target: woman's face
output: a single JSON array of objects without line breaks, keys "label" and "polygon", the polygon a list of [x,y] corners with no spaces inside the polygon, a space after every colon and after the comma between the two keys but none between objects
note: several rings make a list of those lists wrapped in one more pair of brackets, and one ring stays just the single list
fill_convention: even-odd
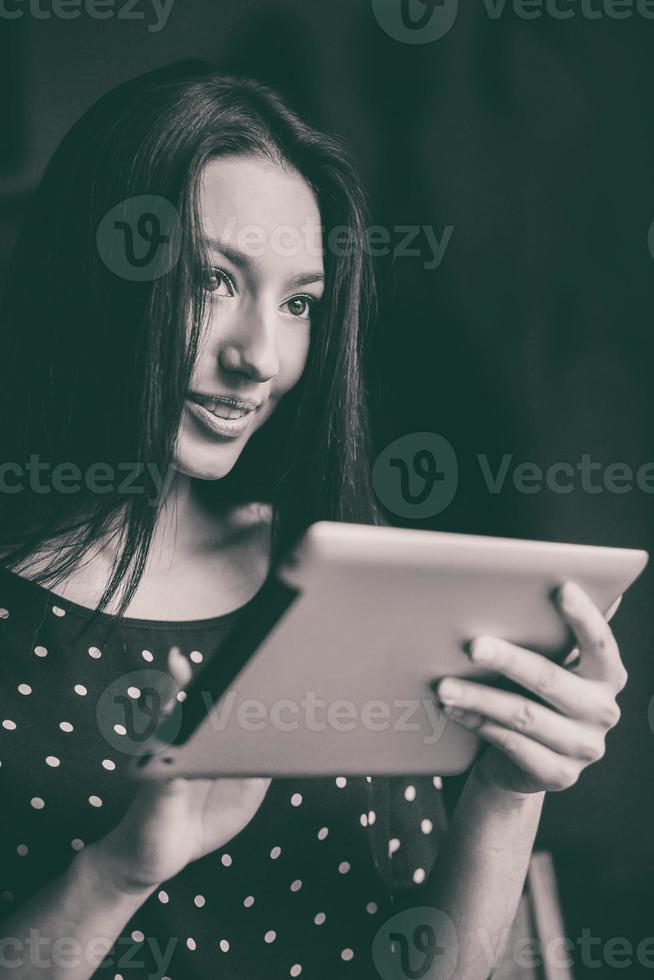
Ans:
[{"label": "woman's face", "polygon": [[[200,479],[220,479],[232,469],[249,438],[271,415],[281,398],[300,380],[308,357],[312,316],[325,288],[320,212],[311,188],[298,173],[284,170],[265,159],[244,156],[213,160],[204,169],[201,184],[201,213],[210,267],[206,274],[207,314],[180,427],[174,459],[177,470]],[[248,404],[233,409],[221,399],[232,399]]]}]

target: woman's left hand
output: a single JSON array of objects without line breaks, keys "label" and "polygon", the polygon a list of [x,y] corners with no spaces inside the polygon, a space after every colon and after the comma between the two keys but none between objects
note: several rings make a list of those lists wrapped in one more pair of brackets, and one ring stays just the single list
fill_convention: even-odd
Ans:
[{"label": "woman's left hand", "polygon": [[[479,637],[472,644],[470,654],[473,662],[500,674],[536,695],[545,704],[474,681],[460,678],[444,678],[437,686],[437,697],[452,720],[482,736],[490,745],[476,763],[476,770],[486,782],[508,791],[523,794],[563,790],[575,784],[582,771],[604,755],[606,734],[618,723],[621,714],[615,698],[625,686],[627,677],[614,636],[604,616],[581,588],[569,581],[557,594],[560,613],[571,627],[578,642],[573,667],[559,666],[541,655],[497,638]],[[608,619],[617,607],[617,602],[608,615]]]}]

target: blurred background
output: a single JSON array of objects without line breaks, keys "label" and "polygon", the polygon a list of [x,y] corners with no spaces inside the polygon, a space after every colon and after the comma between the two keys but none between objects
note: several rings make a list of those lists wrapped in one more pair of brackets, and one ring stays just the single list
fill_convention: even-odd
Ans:
[{"label": "blurred background", "polygon": [[[23,215],[50,155],[70,125],[107,89],[144,71],[190,55],[207,57],[226,70],[252,75],[276,86],[314,123],[343,137],[357,160],[375,223],[390,229],[390,253],[378,260],[382,310],[371,342],[369,364],[376,451],[408,432],[439,432],[454,448],[459,464],[459,489],[449,508],[427,519],[395,522],[434,529],[646,548],[654,552],[654,467],[649,468],[649,493],[635,485],[619,493],[602,487],[602,474],[611,463],[637,468],[654,461],[652,396],[654,264],[647,237],[654,218],[654,22],[623,3],[621,20],[605,11],[618,9],[596,0],[594,19],[571,1],[572,17],[561,20],[545,12],[528,20],[512,7],[470,0],[443,37],[428,43],[408,43],[387,30],[371,0],[173,0],[166,21],[151,0],[141,0],[122,16],[125,0],[117,0],[100,21],[80,2],[76,17],[62,19],[45,0],[25,0],[0,12],[0,72],[5,96],[0,111],[0,280]],[[654,690],[654,570],[649,570],[628,595],[613,623],[631,679],[621,698],[623,721],[609,737],[607,756],[570,791],[549,797],[538,843],[554,853],[569,937],[588,929],[603,941],[623,936],[635,946],[654,932],[654,734],[647,713]],[[597,464],[593,493],[577,479],[572,492],[517,492],[509,477],[499,493],[488,492],[476,455],[485,453],[494,472],[508,453],[510,464],[567,462],[576,467],[586,453]],[[409,244],[418,254],[402,256],[400,226],[431,227],[442,248],[438,259],[423,233]],[[578,962],[576,975],[598,977],[614,971]],[[648,977],[652,968],[631,966],[621,972]]]}]

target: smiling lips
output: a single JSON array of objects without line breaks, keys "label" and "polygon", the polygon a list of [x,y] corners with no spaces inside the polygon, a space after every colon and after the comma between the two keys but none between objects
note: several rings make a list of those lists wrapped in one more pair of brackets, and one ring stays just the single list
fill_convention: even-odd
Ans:
[{"label": "smiling lips", "polygon": [[245,402],[236,398],[209,396],[194,393],[189,395],[188,402],[191,413],[204,427],[216,435],[232,438],[237,437],[245,431],[250,424],[250,417],[254,415],[260,406],[250,402]]},{"label": "smiling lips", "polygon": [[260,406],[254,403],[230,397],[220,396],[208,396],[193,393],[189,396],[191,401],[200,405],[216,417],[226,419],[235,419],[240,418],[250,413]]}]

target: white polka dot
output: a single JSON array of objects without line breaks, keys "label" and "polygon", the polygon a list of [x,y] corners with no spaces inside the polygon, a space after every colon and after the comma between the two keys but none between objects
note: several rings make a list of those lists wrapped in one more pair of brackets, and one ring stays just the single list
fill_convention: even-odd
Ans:
[{"label": "white polka dot", "polygon": [[244,899],[243,903],[244,907],[249,908],[253,905],[255,900],[253,896],[248,896]]},{"label": "white polka dot", "polygon": [[326,914],[322,912],[317,913],[313,920],[316,925],[322,925],[326,920]]},{"label": "white polka dot", "polygon": [[349,961],[353,959],[354,953],[351,948],[346,948],[341,951],[341,958],[345,961]]},{"label": "white polka dot", "polygon": [[126,735],[126,727],[121,724],[116,724],[113,726],[115,732],[120,735]]},{"label": "white polka dot", "polygon": [[63,731],[68,733],[73,731],[74,729],[73,725],[70,722],[64,721],[59,724],[59,728]]},{"label": "white polka dot", "polygon": [[71,841],[71,846],[74,850],[78,851],[82,850],[85,845],[83,841],[78,838],[76,838]]},{"label": "white polka dot", "polygon": [[231,866],[232,862],[232,858],[230,854],[224,853],[221,857],[221,863],[226,867]]},{"label": "white polka dot", "polygon": [[203,654],[199,651],[195,650],[190,653],[189,657],[192,662],[198,664],[203,661]]},{"label": "white polka dot", "polygon": [[377,904],[374,902],[369,902],[366,906],[366,911],[370,914],[374,914],[377,912],[378,908]]},{"label": "white polka dot", "polygon": [[16,723],[12,720],[6,719],[2,721],[2,726],[5,730],[12,731],[16,729]]},{"label": "white polka dot", "polygon": [[281,848],[279,846],[275,846],[271,849],[270,854],[270,858],[274,860],[275,860],[280,856],[281,852]]},{"label": "white polka dot", "polygon": [[428,834],[432,832],[433,826],[432,821],[427,818],[422,819],[420,824],[420,828],[423,834]]},{"label": "white polka dot", "polygon": [[169,894],[164,890],[160,890],[158,893],[158,898],[161,903],[167,904],[169,900]]},{"label": "white polka dot", "polygon": [[5,619],[9,618],[9,612],[6,608],[2,607],[1,609],[0,607],[0,619]]},{"label": "white polka dot", "polygon": [[230,948],[230,944],[228,940],[224,939],[221,939],[219,943],[219,947],[222,952],[228,952]]},{"label": "white polka dot", "polygon": [[136,700],[141,697],[141,692],[139,688],[135,686],[131,686],[127,688],[127,693],[129,697]]},{"label": "white polka dot", "polygon": [[291,892],[296,892],[300,890],[302,886],[302,882],[300,879],[296,879],[291,883],[290,888]]},{"label": "white polka dot", "polygon": [[400,848],[400,840],[396,838],[391,838],[388,843],[388,851],[390,857]]},{"label": "white polka dot", "polygon": [[92,647],[88,649],[89,656],[93,659],[98,659],[102,657],[102,652],[96,647]]},{"label": "white polka dot", "polygon": [[318,832],[317,836],[319,840],[325,840],[329,833],[329,829],[326,827],[322,827]]},{"label": "white polka dot", "polygon": [[360,816],[360,822],[363,827],[367,827],[368,825],[368,817],[366,813],[362,813]]},{"label": "white polka dot", "polygon": [[416,868],[413,874],[413,881],[417,884],[424,882],[426,875],[425,869],[421,868]]},{"label": "white polka dot", "polygon": [[134,930],[131,934],[131,938],[136,942],[143,942],[144,938],[144,933],[139,930]]},{"label": "white polka dot", "polygon": [[416,796],[416,790],[414,785],[410,785],[405,788],[404,793],[404,797],[407,801],[411,802],[415,800]]},{"label": "white polka dot", "polygon": [[302,966],[299,964],[294,964],[291,968],[289,972],[291,977],[296,977],[300,975],[302,971]]},{"label": "white polka dot", "polygon": [[153,654],[148,650],[143,650],[141,654],[142,658],[147,662],[153,662],[154,658]]},{"label": "white polka dot", "polygon": [[60,759],[55,756],[50,755],[45,758],[46,764],[51,767],[55,768],[60,765]]},{"label": "white polka dot", "polygon": [[336,786],[339,788],[344,788],[347,784],[347,780],[346,778],[342,776],[338,776],[335,780]]},{"label": "white polka dot", "polygon": [[197,946],[195,939],[192,937],[188,937],[186,941],[186,945],[189,950],[194,950],[198,947]]},{"label": "white polka dot", "polygon": [[272,943],[276,938],[276,933],[274,930],[270,930],[265,933],[264,938],[265,943]]},{"label": "white polka dot", "polygon": [[199,908],[204,906],[206,902],[205,896],[201,895],[196,895],[194,899],[194,904]]},{"label": "white polka dot", "polygon": [[109,771],[113,771],[116,769],[116,765],[114,761],[109,759],[104,759],[101,764],[103,768]]},{"label": "white polka dot", "polygon": [[182,691],[177,692],[176,699],[180,702],[182,702],[186,700],[187,695],[186,691]]},{"label": "white polka dot", "polygon": [[290,802],[293,807],[298,807],[302,804],[303,798],[300,793],[294,793],[291,798]]},{"label": "white polka dot", "polygon": [[436,776],[432,778],[433,786],[437,789],[442,789],[443,783],[442,784],[442,779],[440,776]]},{"label": "white polka dot", "polygon": [[91,795],[88,799],[90,804],[95,807],[102,807],[102,799],[96,795]]},{"label": "white polka dot", "polygon": [[39,645],[34,648],[34,652],[37,656],[42,658],[47,656],[48,651],[46,647],[41,645]]},{"label": "white polka dot", "polygon": [[29,848],[24,844],[19,844],[16,849],[18,854],[21,856],[24,856],[28,854],[29,850]]},{"label": "white polka dot", "polygon": [[43,809],[45,805],[44,800],[39,797],[33,797],[30,802],[34,809]]},{"label": "white polka dot", "polygon": [[367,782],[370,783],[372,782],[372,778],[369,776],[367,776],[365,777]]},{"label": "white polka dot", "polygon": [[65,611],[64,609],[60,607],[55,605],[56,606],[52,606],[52,613],[57,616],[61,617],[65,616]]},{"label": "white polka dot", "polygon": [[376,814],[374,810],[370,810],[368,813],[368,824],[371,826],[375,823],[376,819]]},{"label": "white polka dot", "polygon": [[20,693],[24,695],[28,695],[32,693],[32,689],[29,684],[24,683],[20,683],[17,688]]},{"label": "white polka dot", "polygon": [[79,695],[84,697],[87,693],[87,689],[84,685],[80,684],[76,684],[74,687],[74,691]]},{"label": "white polka dot", "polygon": [[339,864],[338,869],[339,873],[344,874],[348,873],[351,866],[348,861],[344,861]]}]

